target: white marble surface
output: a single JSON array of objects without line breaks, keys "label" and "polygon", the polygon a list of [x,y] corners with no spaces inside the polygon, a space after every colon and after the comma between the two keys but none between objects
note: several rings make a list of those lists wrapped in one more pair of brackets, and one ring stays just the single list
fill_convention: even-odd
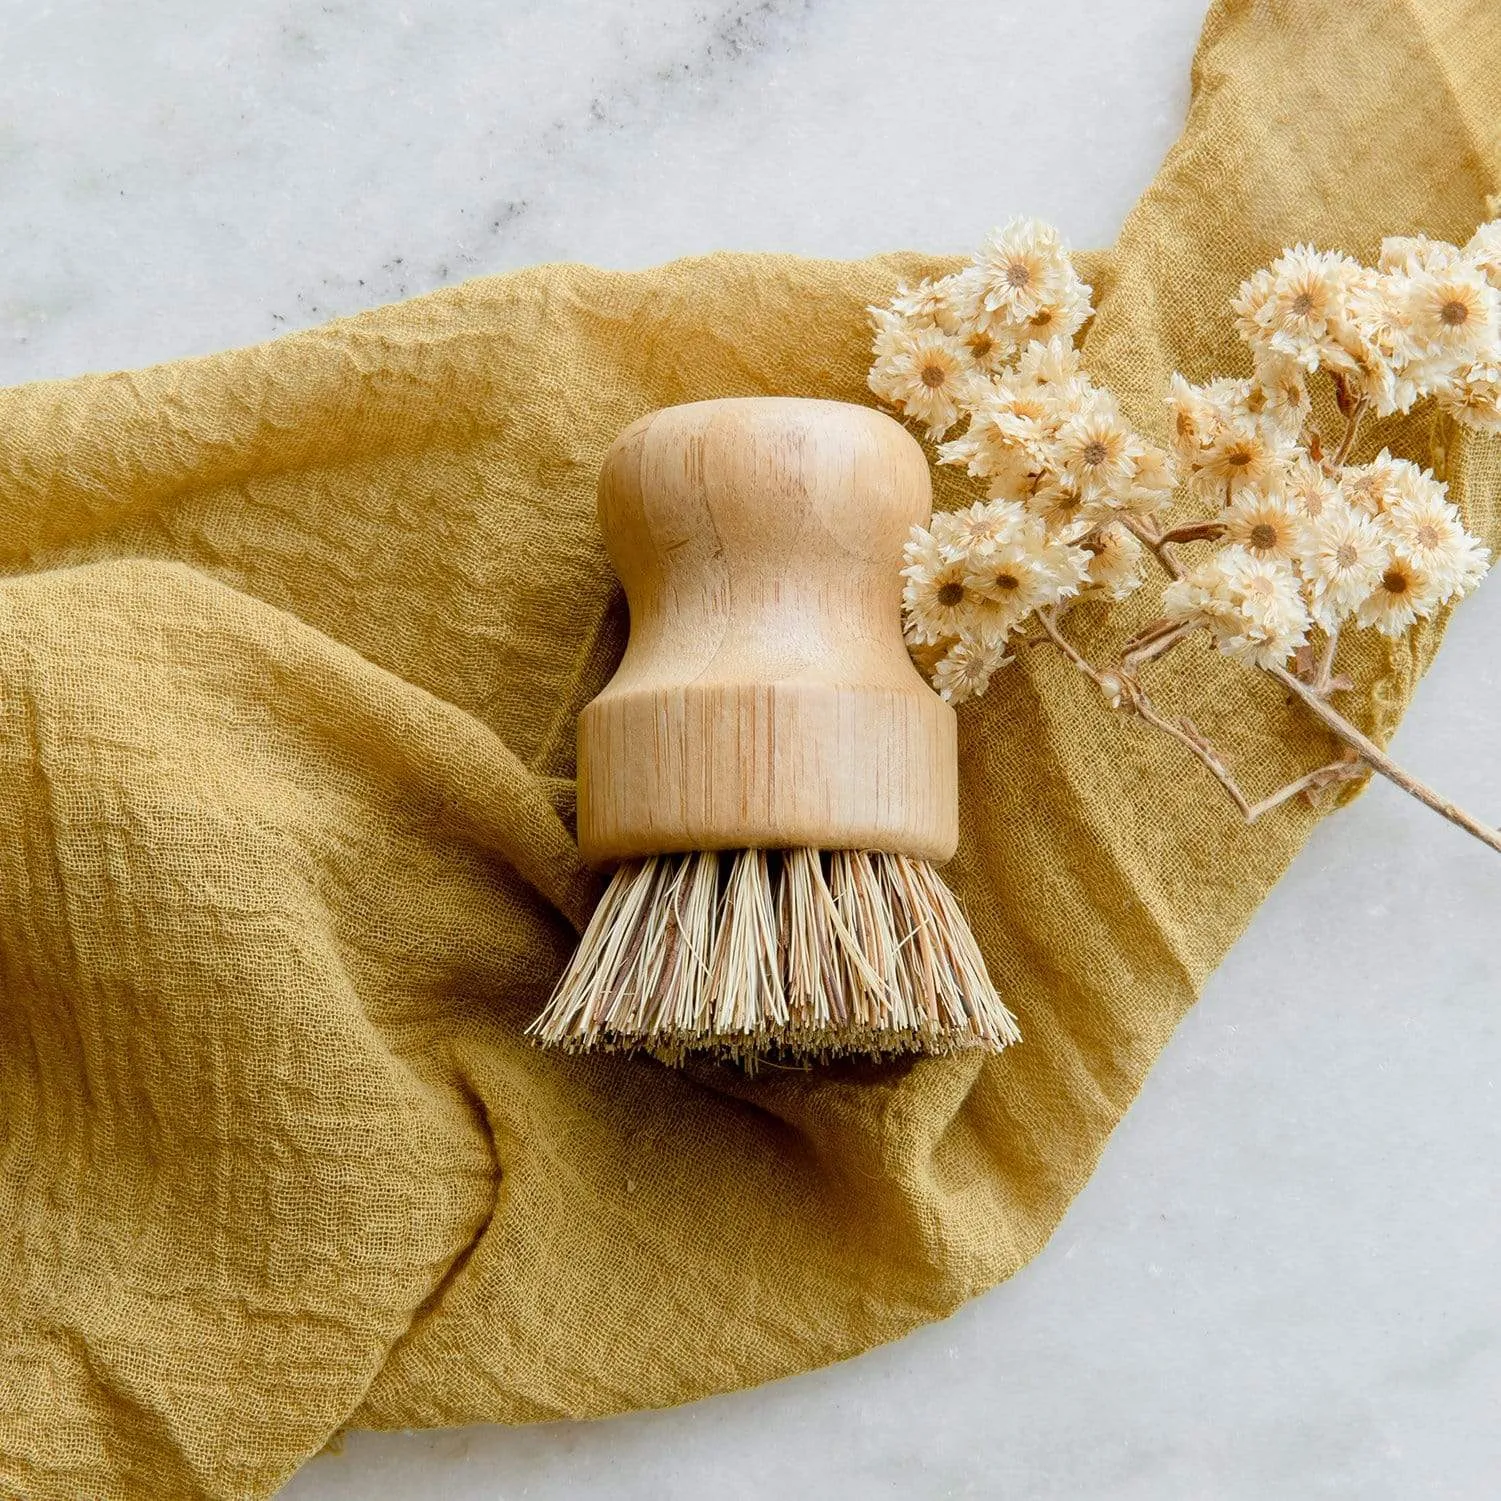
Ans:
[{"label": "white marble surface", "polygon": [[[575,0],[196,4],[60,2],[0,7],[0,266],[0,380],[148,362],[258,338],[470,275],[558,257],[625,267],[723,245],[845,256],[910,244],[965,250],[996,219],[1023,209],[1055,219],[1078,245],[1106,242],[1180,127],[1201,0],[954,0],[942,7],[852,0]],[[1182,1027],[1053,1243],[1027,1271],[950,1320],[843,1366],[691,1407],[590,1425],[352,1437],[344,1454],[315,1460],[284,1493],[301,1501],[347,1498],[595,1498],[599,1501],[830,1497],[1184,1498],[1491,1498],[1501,1485],[1501,1208],[1494,1182],[1501,1145],[1501,964],[1496,943],[1501,861],[1381,785],[1322,827]],[[1402,760],[1475,810],[1501,817],[1500,580],[1466,605],[1396,744]]]}]

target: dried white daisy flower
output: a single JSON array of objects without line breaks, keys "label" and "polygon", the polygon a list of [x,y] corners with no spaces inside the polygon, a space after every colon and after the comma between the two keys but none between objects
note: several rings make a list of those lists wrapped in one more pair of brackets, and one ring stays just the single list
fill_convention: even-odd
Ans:
[{"label": "dried white daisy flower", "polygon": [[1124,491],[1115,497],[1121,510],[1142,518],[1155,517],[1170,506],[1179,479],[1171,454],[1152,444],[1138,443],[1132,455],[1131,474]]},{"label": "dried white daisy flower", "polygon": [[1084,378],[1081,357],[1076,347],[1066,340],[1056,337],[1045,341],[1031,340],[1020,350],[1015,371],[1017,381],[1022,385],[1047,386],[1071,393]]},{"label": "dried white daisy flower", "polygon": [[1282,490],[1283,498],[1306,518],[1316,520],[1332,505],[1343,502],[1343,497],[1339,486],[1321,464],[1311,459],[1306,452],[1300,452],[1285,472]]},{"label": "dried white daisy flower", "polygon": [[982,304],[986,281],[978,266],[973,263],[946,279],[945,297],[954,332],[962,334],[988,333],[997,347],[1014,354],[1015,337],[988,313]]},{"label": "dried white daisy flower", "polygon": [[1388,637],[1399,637],[1418,619],[1428,617],[1439,602],[1440,592],[1434,580],[1408,559],[1391,550],[1371,592],[1360,606],[1356,617],[1359,625],[1373,627]]},{"label": "dried white daisy flower", "polygon": [[1339,478],[1341,491],[1347,503],[1373,516],[1379,515],[1404,494],[1411,494],[1424,480],[1425,472],[1409,461],[1396,458],[1384,447],[1374,460],[1362,465],[1344,466],[1340,471]]},{"label": "dried white daisy flower", "polygon": [[967,638],[952,643],[932,668],[933,686],[943,699],[956,706],[985,693],[995,672],[1010,660],[999,644],[977,639]]},{"label": "dried white daisy flower", "polygon": [[1077,484],[1065,476],[1048,478],[1024,500],[1028,511],[1042,519],[1050,536],[1062,540],[1077,540],[1109,514],[1109,503],[1096,500],[1086,500]]},{"label": "dried white daisy flower", "polygon": [[1089,286],[1080,281],[1071,269],[1063,290],[1055,300],[1045,302],[1018,332],[1033,341],[1055,340],[1071,341],[1092,315]]},{"label": "dried white daisy flower", "polygon": [[1193,461],[1193,476],[1196,488],[1202,493],[1233,497],[1246,489],[1273,492],[1279,491],[1285,471],[1293,458],[1293,451],[1252,419],[1236,419],[1221,425],[1210,442]]},{"label": "dried white daisy flower", "polygon": [[957,423],[973,379],[973,366],[961,341],[937,329],[898,323],[879,329],[875,343],[875,359],[867,381],[873,393],[925,426],[929,438],[939,438]]},{"label": "dried white daisy flower", "polygon": [[1486,432],[1501,432],[1501,360],[1482,360],[1456,367],[1448,379],[1437,385],[1437,396],[1440,407],[1462,425]]},{"label": "dried white daisy flower", "polygon": [[1242,282],[1230,305],[1235,321],[1236,332],[1243,341],[1254,348],[1266,338],[1264,314],[1273,296],[1275,281],[1271,268],[1258,268]]},{"label": "dried white daisy flower", "polygon": [[1255,380],[1246,405],[1283,443],[1296,444],[1312,411],[1312,400],[1304,368],[1295,361],[1274,351],[1259,350],[1254,352]]},{"label": "dried white daisy flower", "polygon": [[1501,220],[1493,220],[1479,226],[1464,248],[1465,257],[1493,287],[1501,288]]},{"label": "dried white daisy flower", "polygon": [[1044,386],[1063,391],[1074,391],[1079,383],[1088,384],[1079,350],[1069,341],[1057,337],[1047,340],[1031,340],[1019,347],[1015,368],[1015,378],[1020,385],[1032,387]]},{"label": "dried white daisy flower", "polygon": [[935,513],[930,523],[930,531],[940,555],[946,560],[966,558],[972,549],[980,545],[1010,537],[1017,530],[1017,514],[1015,504],[997,500],[986,500],[952,511]]},{"label": "dried white daisy flower", "polygon": [[878,325],[891,326],[892,321],[912,327],[934,327],[951,334],[958,332],[959,325],[955,304],[955,277],[946,277],[941,279],[926,278],[913,287],[900,283],[886,308],[872,307],[867,310]]},{"label": "dried white daisy flower", "polygon": [[903,605],[905,630],[909,639],[919,644],[933,644],[971,631],[983,601],[968,585],[966,554],[949,554],[929,531],[921,531],[907,543],[905,553]]},{"label": "dried white daisy flower", "polygon": [[1228,656],[1259,667],[1281,666],[1306,641],[1310,620],[1295,573],[1285,564],[1255,559],[1232,548],[1219,554],[1232,609],[1216,613],[1208,622],[1218,648]]},{"label": "dried white daisy flower", "polygon": [[1056,230],[1038,220],[1017,218],[992,234],[975,261],[980,274],[980,305],[993,320],[1014,326],[1030,324],[1043,309],[1060,304],[1074,275],[1066,248]]},{"label": "dried white daisy flower", "polygon": [[1007,370],[1015,352],[1015,343],[995,331],[962,323],[956,335],[964,347],[976,370],[987,376],[1000,375]]},{"label": "dried white daisy flower", "polygon": [[1333,252],[1320,252],[1307,244],[1283,252],[1269,269],[1246,281],[1232,307],[1237,312],[1237,327],[1254,351],[1259,347],[1286,356],[1308,371],[1318,370],[1331,329],[1347,317],[1349,296],[1360,268],[1352,259]]},{"label": "dried white daisy flower", "polygon": [[1385,569],[1389,548],[1376,523],[1362,512],[1357,512],[1340,500],[1332,500],[1305,526],[1299,558],[1300,569],[1306,582],[1310,612],[1314,620],[1328,632],[1364,603]]},{"label": "dried white daisy flower", "polygon": [[939,462],[963,467],[970,475],[992,481],[992,490],[999,495],[1013,495],[1026,491],[1030,479],[1046,466],[1045,450],[1052,433],[1052,403],[1047,396],[1005,380],[991,383],[987,390],[970,392],[969,424],[960,436],[942,443],[938,451]]},{"label": "dried white daisy flower", "polygon": [[1131,483],[1140,446],[1134,434],[1115,410],[1113,402],[1101,396],[1074,412],[1059,429],[1051,452],[1054,468],[1078,487],[1087,500],[1123,499]]},{"label": "dried white daisy flower", "polygon": [[1118,522],[1112,522],[1102,527],[1087,539],[1084,545],[1089,554],[1087,580],[1089,586],[1103,590],[1114,601],[1122,600],[1142,586],[1145,551],[1134,535]]},{"label": "dried white daisy flower", "polygon": [[1295,572],[1283,561],[1258,559],[1239,546],[1228,547],[1167,587],[1162,598],[1167,619],[1200,623],[1211,633],[1219,649],[1227,655],[1255,666],[1281,666],[1306,639],[1310,621]]},{"label": "dried white daisy flower", "polygon": [[1218,519],[1223,526],[1225,539],[1244,548],[1255,557],[1291,562],[1298,553],[1305,519],[1297,509],[1280,495],[1270,495],[1248,486],[1221,513]]},{"label": "dried white daisy flower", "polygon": [[1465,541],[1466,554],[1456,590],[1451,598],[1461,597],[1474,589],[1490,571],[1492,560],[1491,550],[1476,537],[1467,533]]},{"label": "dried white daisy flower", "polygon": [[1014,528],[1008,535],[979,544],[971,550],[966,563],[965,584],[992,607],[1007,632],[1031,612],[1077,593],[1084,583],[1088,560],[1075,548],[1049,539],[1042,520],[1019,510]]},{"label": "dried white daisy flower", "polygon": [[1363,268],[1349,291],[1347,316],[1331,329],[1322,353],[1321,367],[1343,380],[1350,391],[1382,414],[1407,410],[1416,396],[1416,387],[1401,374],[1410,350],[1409,313],[1405,296],[1406,279]]},{"label": "dried white daisy flower", "polygon": [[1180,458],[1191,462],[1210,441],[1224,420],[1220,407],[1205,389],[1190,382],[1176,371],[1171,377],[1169,393],[1167,399],[1171,441]]},{"label": "dried white daisy flower", "polygon": [[1376,266],[1378,271],[1408,276],[1424,273],[1437,274],[1447,271],[1459,263],[1463,254],[1451,243],[1434,240],[1424,235],[1387,237],[1382,240]]},{"label": "dried white daisy flower", "polygon": [[1438,602],[1442,603],[1473,588],[1488,568],[1488,552],[1463,526],[1457,508],[1447,501],[1442,485],[1431,482],[1402,495],[1382,516],[1383,528],[1395,553],[1418,569],[1432,583]]},{"label": "dried white daisy flower", "polygon": [[1208,402],[1220,426],[1254,419],[1253,403],[1255,392],[1255,381],[1243,378],[1218,377],[1199,387],[1203,399]]},{"label": "dried white daisy flower", "polygon": [[1498,292],[1471,266],[1458,263],[1439,273],[1423,273],[1409,277],[1403,296],[1413,359],[1450,368],[1497,352]]}]

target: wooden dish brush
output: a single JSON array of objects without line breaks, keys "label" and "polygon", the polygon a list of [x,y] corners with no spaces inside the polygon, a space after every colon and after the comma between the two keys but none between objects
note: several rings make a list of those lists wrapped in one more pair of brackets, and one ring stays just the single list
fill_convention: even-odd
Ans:
[{"label": "wooden dish brush", "polygon": [[616,675],[582,713],[578,727],[578,840],[586,860],[619,867],[532,1034],[567,1048],[645,1048],[673,1060],[698,1049],[738,1058],[1001,1048],[1019,1038],[958,905],[931,865],[953,855],[958,837],[956,717],[916,671],[901,636],[899,568],[910,527],[931,517],[929,466],[919,445],[893,420],[859,405],[787,397],[705,401],[656,411],[629,426],[608,450],[599,484],[599,524],[630,605],[630,641]]}]

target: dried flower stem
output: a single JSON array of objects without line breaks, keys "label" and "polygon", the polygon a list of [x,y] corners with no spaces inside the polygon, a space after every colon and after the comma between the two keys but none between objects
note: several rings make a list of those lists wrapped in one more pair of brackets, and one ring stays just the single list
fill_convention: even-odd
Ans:
[{"label": "dried flower stem", "polygon": [[[1401,768],[1374,742],[1327,702],[1327,695],[1337,683],[1331,675],[1338,632],[1330,632],[1312,684],[1280,666],[1261,669],[1292,692],[1359,760],[1351,765],[1364,764],[1425,805],[1500,853],[1501,833],[1485,825]],[[1249,823],[1253,806],[1261,813],[1296,793],[1322,783],[1291,784],[1258,805],[1249,805],[1211,749],[1189,746],[1196,756],[1221,781]],[[1175,579],[1183,576],[1183,568],[1172,553],[1165,535],[1149,524],[1131,517],[1126,524],[1152,553],[1166,572]],[[1362,403],[1357,402],[1350,414],[1340,452],[1347,452],[1362,414]],[[1169,728],[1181,742],[1185,737]]]},{"label": "dried flower stem", "polygon": [[[1056,608],[1038,611],[1038,619],[1049,642],[1108,697],[1118,698],[1121,706],[1182,745],[1216,778],[1248,824],[1300,793],[1362,775],[1360,759],[1346,757],[1308,773],[1253,804],[1210,743],[1187,717],[1173,722],[1160,711],[1132,674],[1098,669],[1063,635]],[[1162,638],[1167,648],[1183,637],[1182,627]]]},{"label": "dried flower stem", "polygon": [[1214,521],[1185,523],[1160,534],[1160,541],[1171,543],[1186,542],[1204,540],[1219,540],[1224,534],[1224,527],[1222,523]]},{"label": "dried flower stem", "polygon": [[1349,409],[1345,433],[1330,463],[1331,469],[1336,471],[1344,463],[1350,452],[1356,439],[1361,422],[1370,405],[1368,397],[1361,396]]},{"label": "dried flower stem", "polygon": [[1154,555],[1171,578],[1178,579],[1184,577],[1184,569],[1171,552],[1166,549],[1171,545],[1169,537],[1145,519],[1127,516],[1123,518],[1124,524]]},{"label": "dried flower stem", "polygon": [[1314,770],[1297,779],[1255,804],[1245,816],[1248,823],[1254,822],[1263,814],[1272,810],[1302,793],[1315,791],[1342,781],[1359,779],[1365,775],[1363,763],[1359,757],[1348,755]]},{"label": "dried flower stem", "polygon": [[1501,853],[1501,833],[1478,821],[1462,809],[1408,773],[1386,755],[1384,751],[1334,709],[1314,688],[1283,668],[1263,669],[1297,696],[1322,723],[1360,757],[1361,761],[1405,792],[1494,849]]},{"label": "dried flower stem", "polygon": [[1313,686],[1322,698],[1327,698],[1334,688],[1333,668],[1340,635],[1339,627],[1337,624],[1325,631],[1325,640],[1321,653],[1314,671]]}]

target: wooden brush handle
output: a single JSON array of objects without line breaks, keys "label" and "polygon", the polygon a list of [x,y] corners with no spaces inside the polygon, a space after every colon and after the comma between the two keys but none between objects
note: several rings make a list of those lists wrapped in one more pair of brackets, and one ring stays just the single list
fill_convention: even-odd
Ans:
[{"label": "wooden brush handle", "polygon": [[944,861],[957,843],[957,768],[955,715],[915,671],[902,639],[900,611],[902,549],[911,525],[929,520],[931,497],[928,463],[919,445],[896,422],[870,409],[844,403],[786,398],[743,398],[695,403],[657,411],[627,427],[606,455],[599,487],[599,518],[607,549],[626,591],[632,623],[628,648],[612,681],[581,715],[578,733],[578,836],[584,855],[597,863],[668,851],[757,847],[866,848]]}]

